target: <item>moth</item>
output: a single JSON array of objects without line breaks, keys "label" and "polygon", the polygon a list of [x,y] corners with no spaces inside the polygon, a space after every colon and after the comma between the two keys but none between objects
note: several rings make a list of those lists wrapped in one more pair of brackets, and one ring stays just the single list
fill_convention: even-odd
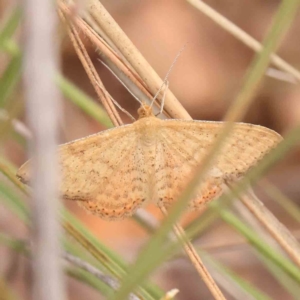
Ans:
[{"label": "moth", "polygon": [[[142,104],[138,111],[139,119],[132,124],[114,128],[58,146],[59,163],[61,175],[60,192],[63,198],[76,201],[87,210],[105,219],[112,220],[130,216],[141,206],[151,202],[163,207],[168,207],[172,205],[194,174],[195,170],[212,146],[224,123],[219,122],[180,120],[171,119],[167,120],[161,120],[154,115],[150,106]],[[206,203],[220,196],[224,190],[224,183],[237,181],[283,139],[279,134],[267,128],[261,126],[242,123],[235,123],[234,129],[222,148],[214,163],[197,189],[189,204],[190,209],[197,210]],[[17,171],[17,176],[23,183],[28,184],[31,178],[30,159]]]}]

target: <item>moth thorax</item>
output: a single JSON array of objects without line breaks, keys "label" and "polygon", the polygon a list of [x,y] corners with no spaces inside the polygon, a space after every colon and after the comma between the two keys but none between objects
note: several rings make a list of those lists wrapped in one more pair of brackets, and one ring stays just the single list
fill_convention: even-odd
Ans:
[{"label": "moth thorax", "polygon": [[140,108],[139,108],[137,112],[138,112],[139,119],[145,118],[147,117],[154,116],[152,110],[152,109],[149,105],[145,104],[142,104]]}]

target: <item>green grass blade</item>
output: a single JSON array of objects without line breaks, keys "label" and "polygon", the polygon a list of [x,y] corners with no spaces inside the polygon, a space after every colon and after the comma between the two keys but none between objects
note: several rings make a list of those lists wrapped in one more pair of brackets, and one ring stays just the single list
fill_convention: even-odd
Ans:
[{"label": "green grass blade", "polygon": [[239,286],[240,289],[244,291],[246,299],[248,299],[248,295],[252,296],[254,299],[261,300],[271,300],[271,298],[261,291],[256,288],[249,282],[243,279],[237,274],[233,271],[218,262],[214,259],[206,252],[201,250],[202,251],[198,251],[199,255],[204,259],[204,262],[209,262],[211,266],[212,266],[221,274],[223,274],[223,276]]},{"label": "green grass blade", "polygon": [[281,206],[281,208],[285,210],[295,221],[300,222],[300,210],[298,205],[296,204],[279,190],[277,187],[272,184],[267,182],[268,181],[264,181],[260,186],[263,190],[265,194],[266,194],[270,197],[277,203]]},{"label": "green grass blade", "polygon": [[278,161],[282,158],[289,152],[292,147],[300,142],[300,125],[290,131],[283,141],[264,158],[255,168],[251,169],[245,177],[239,181],[239,183],[232,187],[232,189],[225,193],[219,198],[222,203],[225,207],[231,199],[238,198],[243,191],[252,183],[254,183],[268,170]]},{"label": "green grass blade", "polygon": [[[117,278],[121,278],[127,269],[127,265],[121,258],[102,243],[74,216],[65,209],[62,213],[64,221],[64,224],[69,224],[69,227],[76,229],[76,235],[72,236],[76,238],[76,237],[80,236],[81,240],[86,251],[87,251],[97,258],[97,262],[101,264],[109,273]],[[27,224],[29,224],[29,213],[25,203],[21,201],[18,197],[14,197],[14,195],[9,193],[6,186],[4,186],[3,191],[4,195],[8,198],[0,197],[3,200],[7,200],[6,205],[14,211],[18,216],[22,220]],[[21,183],[15,178],[15,170],[10,164],[6,163],[4,159],[0,159],[0,171],[10,180],[25,193],[27,193],[27,191]],[[148,283],[143,286],[141,286],[140,291],[145,300],[151,300],[160,298],[164,293],[156,286]],[[77,248],[72,246],[67,240],[65,244],[71,253],[81,257],[83,256],[78,254]],[[2,191],[0,182],[0,184],[0,194]]]},{"label": "green grass blade", "polygon": [[227,210],[223,209],[221,205],[219,205],[217,201],[211,202],[211,207],[216,210],[224,221],[229,224],[235,229],[243,236],[263,254],[269,258],[273,261],[283,270],[288,274],[295,280],[300,284],[300,269],[297,267],[289,260],[285,258],[281,255],[272,249],[272,247],[263,242],[261,238],[258,237],[255,231],[251,229],[231,213]]},{"label": "green grass blade", "polygon": [[103,244],[81,223],[70,211],[64,210],[63,215],[66,221],[73,225],[75,230],[81,233],[85,238],[88,243],[86,247],[86,250],[89,246],[94,247],[101,252],[101,257],[98,257],[98,261],[101,261],[103,265],[107,267],[113,275],[120,278],[122,274],[126,273],[126,265],[121,258],[121,257],[114,253],[107,247]]},{"label": "green grass blade", "polygon": [[66,272],[69,276],[74,278],[81,282],[85,283],[88,285],[101,293],[101,295],[105,296],[106,298],[110,296],[113,292],[112,288],[111,288],[100,280],[93,276],[88,272],[84,270],[77,268],[70,268],[66,270]]},{"label": "green grass blade", "polygon": [[70,100],[84,111],[90,116],[96,120],[100,123],[109,128],[113,127],[112,123],[105,111],[88,96],[68,80],[62,76],[57,76],[57,82],[59,87],[64,96]]},{"label": "green grass blade", "polygon": [[[73,234],[71,235],[76,238],[79,243],[96,258],[109,273],[119,280],[123,275],[127,273],[128,268],[121,258],[108,248],[102,243],[82,224],[68,211],[64,211],[64,217],[66,221],[64,224],[66,231]],[[158,298],[162,296],[162,291],[155,286],[151,284],[147,284],[145,285],[141,285],[140,290],[141,295],[146,299],[154,299]]]},{"label": "green grass blade", "polygon": [[24,222],[28,224],[28,211],[19,197],[12,188],[2,182],[0,182],[0,201],[2,201],[5,205],[7,207],[20,219]]},{"label": "green grass blade", "polygon": [[[66,273],[70,276],[74,278],[87,284],[93,288],[101,292],[103,296],[108,296],[112,294],[113,290],[103,282],[97,278],[92,274],[86,271],[76,267],[72,268],[67,268]],[[0,232],[0,244],[9,248],[17,252],[26,256],[31,256],[29,251],[28,246],[25,241],[16,239],[9,236]],[[70,248],[74,249],[73,245],[69,245]]]},{"label": "green grass blade", "polygon": [[12,56],[11,60],[6,68],[3,73],[0,80],[0,107],[4,107],[10,95],[14,92],[16,85],[20,79],[21,71],[21,55],[19,50],[16,45],[12,48],[13,42],[12,44],[11,38],[15,32],[19,24],[21,17],[21,9],[15,9],[12,13],[7,21],[1,29],[0,34],[0,50],[7,49],[8,45],[10,46]]},{"label": "green grass blade", "polygon": [[228,121],[236,121],[241,120],[246,111],[245,107],[249,107],[251,99],[259,87],[262,79],[269,64],[270,56],[277,48],[287,30],[293,21],[298,10],[299,0],[285,0],[280,3],[268,34],[263,44],[261,52],[256,55],[249,68],[245,78],[245,83],[232,107],[228,112],[225,118]]},{"label": "green grass blade", "polygon": [[[119,290],[112,299],[115,300],[125,299],[129,293],[133,291],[149,274],[153,270],[157,264],[157,257],[162,250],[162,246],[169,231],[171,230],[172,226],[181,214],[187,204],[188,199],[193,195],[193,191],[209,165],[214,153],[212,153],[202,166],[202,169],[194,180],[179,199],[172,209],[169,215],[165,220],[160,228],[152,237],[145,248],[140,253],[130,271],[130,276],[125,277]],[[241,95],[237,100],[238,105],[235,107],[239,108],[247,102],[249,103],[248,98],[252,95],[251,90],[256,88],[260,78],[262,77],[268,64],[270,55],[276,48],[282,37],[283,33],[291,22],[299,1],[291,0],[285,0],[281,5],[274,19],[275,21],[274,25],[264,44],[264,49],[257,58],[249,73],[248,74],[244,89],[242,90]],[[234,109],[227,119],[228,120],[234,119],[233,117],[237,116],[239,111],[238,109]]]},{"label": "green grass blade", "polygon": [[5,70],[0,79],[0,107],[5,107],[9,98],[15,90],[16,86],[20,79],[21,75],[21,68],[22,60],[21,55],[18,55],[13,57],[8,65]]},{"label": "green grass blade", "polygon": [[14,56],[19,54],[20,53],[18,48],[11,40],[12,37],[19,25],[21,19],[22,13],[21,9],[17,8],[12,11],[12,12],[8,19],[4,24],[0,30],[0,51],[6,51]]},{"label": "green grass blade", "polygon": [[28,249],[26,248],[26,244],[24,241],[13,238],[5,234],[0,232],[0,244],[10,248],[19,253],[21,253],[27,255],[28,253]]},{"label": "green grass blade", "polygon": [[283,270],[271,260],[267,257],[259,253],[257,253],[258,260],[259,258],[265,266],[270,272],[270,273],[286,291],[296,299],[300,294],[300,286],[298,282],[294,280]]}]

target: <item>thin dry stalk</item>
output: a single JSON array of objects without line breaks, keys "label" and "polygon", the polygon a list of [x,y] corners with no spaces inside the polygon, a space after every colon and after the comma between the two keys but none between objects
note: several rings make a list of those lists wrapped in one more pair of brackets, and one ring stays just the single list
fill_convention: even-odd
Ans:
[{"label": "thin dry stalk", "polygon": [[[134,216],[134,217],[145,226],[151,230],[156,230],[159,226],[159,222],[149,212],[142,208],[139,208]],[[1,158],[0,160],[0,168],[3,173],[27,196],[31,196],[31,191],[29,187],[20,182],[15,175],[16,174],[12,174],[10,169],[8,168],[6,164],[2,163]],[[19,127],[24,129],[19,131],[15,129],[19,134],[23,136],[23,137],[31,140],[32,138],[32,133],[28,127],[22,122],[18,120],[12,120],[18,123]],[[0,112],[0,120],[1,118],[1,110]],[[69,233],[72,235],[72,232]]]},{"label": "thin dry stalk", "polygon": [[[260,43],[248,34],[233,23],[217,12],[205,3],[203,1],[195,0],[185,0],[204,14],[210,18],[217,24],[225,30],[231,34],[247,46],[256,52],[260,52],[262,49],[262,44]],[[282,70],[287,72],[292,75],[296,78],[299,83],[300,79],[300,72],[277,55],[273,53],[270,57],[270,62],[275,66]]]},{"label": "thin dry stalk", "polygon": [[291,74],[284,71],[279,70],[271,67],[269,67],[266,72],[265,75],[278,80],[280,81],[287,82],[293,84],[298,84],[298,83],[294,76]]},{"label": "thin dry stalk", "polygon": [[169,291],[161,298],[159,299],[162,300],[170,300],[175,299],[175,297],[179,292],[179,290],[177,289],[173,289]]},{"label": "thin dry stalk", "polygon": [[90,81],[94,88],[98,96],[106,110],[111,120],[115,126],[119,126],[123,124],[123,123],[115,107],[98,74],[82,42],[76,29],[71,23],[67,24],[66,18],[61,11],[59,14],[63,22],[64,22],[69,26],[69,30],[68,30],[70,38],[77,54],[90,80]]},{"label": "thin dry stalk", "polygon": [[300,246],[297,240],[283,224],[279,222],[275,216],[271,213],[257,197],[251,189],[247,192],[247,196],[240,197],[245,206],[252,212],[255,216],[263,225],[273,237],[281,246],[295,263],[300,267]]},{"label": "thin dry stalk", "polygon": [[32,137],[31,133],[25,124],[18,120],[14,118],[10,118],[12,117],[7,113],[7,111],[3,109],[0,109],[0,122],[10,122],[12,126],[15,131],[16,132],[25,138],[29,140],[33,138]]},{"label": "thin dry stalk", "polygon": [[[91,14],[97,22],[100,27],[111,37],[116,37],[112,39],[116,45],[116,41],[117,36],[119,39],[118,43],[119,42],[125,37],[127,39],[124,34],[124,33],[120,31],[121,30],[117,27],[110,30],[106,31],[107,28],[105,23],[108,22],[110,27],[112,25],[110,24],[115,24],[111,18],[103,9],[102,13],[104,13],[104,15],[98,12],[100,20],[98,20],[96,15],[92,13],[96,11],[95,8],[94,6],[92,11],[90,10],[90,12]],[[231,121],[237,118],[241,115],[241,111],[244,110],[240,107],[242,106],[237,106],[235,110],[232,110],[231,114],[227,115],[227,119],[231,120]],[[126,52],[121,51],[130,63],[132,63],[133,62],[129,59],[135,56],[131,53],[127,53],[128,49],[122,49]],[[121,38],[117,35],[121,32],[124,35]],[[101,9],[101,4],[97,3],[97,4],[93,1],[88,2],[90,3],[94,3],[96,5],[99,4]],[[141,75],[136,68],[134,69]],[[195,261],[198,259],[194,257]],[[89,5],[89,8],[93,7]],[[100,23],[102,19],[103,23]],[[124,54],[128,54],[127,56]],[[118,49],[120,50],[119,46]],[[124,47],[124,42],[123,45]]]},{"label": "thin dry stalk", "polygon": [[[120,275],[120,274],[125,275],[125,271],[124,270],[119,268],[113,261],[96,247],[79,232],[66,218],[63,223],[63,226],[67,233],[75,239],[80,245],[86,249],[88,249],[88,252],[93,256],[99,261],[101,261],[104,267],[115,277],[119,280],[121,280]],[[147,293],[143,287],[140,287],[136,293],[136,294],[139,298],[143,299],[142,293],[143,294]]]},{"label": "thin dry stalk", "polygon": [[92,44],[96,47],[105,63],[108,67],[127,88],[130,88],[131,93],[133,93],[138,99],[146,101],[146,99],[151,99],[152,96],[145,85],[141,79],[120,57],[108,44],[105,40],[98,35],[96,31],[87,24],[83,19],[78,16],[72,15],[71,9],[59,0],[59,6],[62,11],[68,16],[68,20],[72,20],[72,24],[89,39]]},{"label": "thin dry stalk", "polygon": [[[200,276],[205,283],[208,288],[211,292],[214,297],[214,298],[219,300],[221,299],[225,300],[226,299],[210,274],[204,265],[201,259],[198,255],[196,251],[191,243],[186,236],[184,231],[183,229],[179,224],[175,223],[173,227],[174,232],[177,238],[183,242],[183,245],[186,252],[190,260],[194,266]],[[167,215],[167,212],[165,208],[161,208],[162,211],[164,215]]]},{"label": "thin dry stalk", "polygon": [[[122,54],[126,58],[129,63],[144,81],[152,95],[155,95],[161,86],[163,82],[157,74],[145,59],[110,15],[98,0],[87,0],[87,6],[90,15],[105,34],[109,37],[116,47]],[[169,89],[166,93],[165,105],[164,109],[168,115],[178,119],[192,119],[186,111],[185,111],[180,103]],[[161,105],[162,96],[160,94],[158,101]]]},{"label": "thin dry stalk", "polygon": [[229,299],[234,299],[253,300],[257,300],[252,296],[251,296],[248,292],[244,290],[243,286],[238,283],[235,278],[230,277],[230,276],[221,270],[216,266],[214,264],[209,257],[209,256],[202,252],[202,246],[200,252],[200,253],[203,260],[209,268],[209,270],[211,274],[220,287],[223,287],[227,294]]},{"label": "thin dry stalk", "polygon": [[[84,261],[78,257],[73,256],[73,255],[67,252],[64,252],[63,255],[64,259],[73,265],[82,269],[86,271],[94,276],[112,288],[112,289],[117,290],[119,287],[119,282],[110,276],[106,274],[105,274],[90,264]],[[142,299],[133,294],[129,294],[128,299],[131,300],[139,300]]]},{"label": "thin dry stalk", "polygon": [[24,88],[27,117],[33,136],[30,153],[33,158],[32,162],[32,185],[33,189],[32,198],[32,208],[33,230],[32,234],[33,284],[33,292],[32,299],[41,300],[65,299],[64,283],[60,257],[61,253],[60,243],[61,231],[58,218],[59,206],[59,196],[57,188],[58,176],[56,160],[56,150],[58,131],[57,125],[59,118],[59,100],[60,96],[54,81],[58,66],[58,51],[55,39],[57,20],[56,13],[52,1],[43,1],[27,0],[24,4],[24,16],[26,37],[24,51]]},{"label": "thin dry stalk", "polygon": [[258,236],[267,244],[273,249],[277,251],[279,253],[283,254],[283,251],[275,240],[270,235],[265,229],[259,220],[257,220],[256,216],[240,201],[234,201],[233,206],[234,209],[246,224],[248,224],[251,228],[251,229],[255,231],[257,235]]}]

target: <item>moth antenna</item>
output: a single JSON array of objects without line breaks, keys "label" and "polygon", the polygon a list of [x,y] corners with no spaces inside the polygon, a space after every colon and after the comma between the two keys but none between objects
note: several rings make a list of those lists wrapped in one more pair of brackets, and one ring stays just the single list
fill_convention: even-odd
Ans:
[{"label": "moth antenna", "polygon": [[[180,49],[172,63],[164,79],[162,84],[161,85],[159,89],[156,93],[154,97],[151,102],[150,106],[152,109],[154,102],[158,96],[161,91],[163,87],[166,83],[171,72],[177,61],[181,54],[184,50],[186,46],[186,44],[184,44],[184,46]],[[162,108],[160,111],[161,111],[164,109]]]},{"label": "moth antenna", "polygon": [[121,79],[117,77],[117,76],[113,70],[106,64],[100,59],[97,60],[99,61],[112,73],[115,77],[125,88],[142,106],[142,101],[134,95],[131,91]]},{"label": "moth antenna", "polygon": [[[117,101],[108,93],[108,95],[116,107],[124,113],[131,119],[134,121],[136,121],[136,120],[128,111],[121,107]],[[100,88],[101,89],[103,90],[101,86],[100,86],[97,81],[97,84]]]},{"label": "moth antenna", "polygon": [[123,108],[122,107],[111,95],[109,95],[112,101],[119,109],[120,110],[128,116],[131,120],[136,121],[136,120],[128,111]]},{"label": "moth antenna", "polygon": [[154,116],[160,116],[158,115],[162,114],[165,100],[166,93],[168,89],[169,85],[169,81],[167,79],[165,86],[165,88],[161,104],[161,106],[160,111]]}]

